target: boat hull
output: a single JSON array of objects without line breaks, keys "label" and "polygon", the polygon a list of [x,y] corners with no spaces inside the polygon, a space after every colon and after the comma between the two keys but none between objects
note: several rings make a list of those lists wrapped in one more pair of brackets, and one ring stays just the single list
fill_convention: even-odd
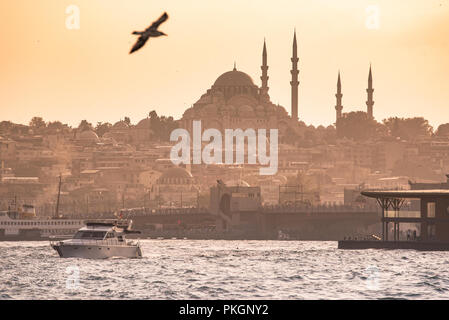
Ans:
[{"label": "boat hull", "polygon": [[142,252],[140,246],[137,245],[133,246],[96,245],[70,245],[64,244],[58,243],[60,244],[51,244],[52,248],[56,250],[61,258],[76,258],[99,259],[105,259],[113,257],[136,258],[142,258]]}]

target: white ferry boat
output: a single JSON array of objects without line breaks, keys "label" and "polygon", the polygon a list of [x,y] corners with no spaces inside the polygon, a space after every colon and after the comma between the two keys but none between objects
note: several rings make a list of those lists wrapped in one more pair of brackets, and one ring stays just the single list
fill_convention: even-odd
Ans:
[{"label": "white ferry boat", "polygon": [[54,239],[62,239],[71,237],[77,230],[85,225],[84,220],[76,219],[54,218],[50,218],[45,219],[36,217],[34,206],[28,205],[23,205],[19,210],[11,211],[4,211],[0,212],[0,241],[34,241]]},{"label": "white ferry boat", "polygon": [[78,231],[72,239],[61,241],[54,241],[50,242],[51,247],[56,250],[61,258],[66,258],[75,257],[80,258],[103,259],[114,257],[137,258],[143,257],[139,242],[125,239],[125,235],[131,233],[141,233],[138,231],[131,231],[132,220],[104,220],[102,221],[87,221],[85,226]]}]

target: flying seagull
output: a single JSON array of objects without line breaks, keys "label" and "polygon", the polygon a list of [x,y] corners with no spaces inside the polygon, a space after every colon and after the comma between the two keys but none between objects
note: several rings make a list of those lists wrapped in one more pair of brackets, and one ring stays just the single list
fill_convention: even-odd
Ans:
[{"label": "flying seagull", "polygon": [[166,34],[162,32],[157,30],[160,25],[168,19],[168,14],[165,12],[158,20],[152,23],[152,25],[143,31],[139,32],[140,31],[135,31],[131,34],[136,35],[140,35],[140,36],[135,44],[131,50],[130,53],[131,54],[136,51],[143,47],[150,37],[158,37],[163,35],[166,36]]}]

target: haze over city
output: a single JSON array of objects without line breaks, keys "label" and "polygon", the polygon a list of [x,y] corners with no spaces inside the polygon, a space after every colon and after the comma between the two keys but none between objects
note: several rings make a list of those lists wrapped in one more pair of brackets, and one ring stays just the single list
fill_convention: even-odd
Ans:
[{"label": "haze over city", "polygon": [[[238,69],[250,75],[256,84],[260,84],[261,49],[265,37],[268,51],[270,99],[290,110],[291,49],[293,29],[297,30],[299,65],[299,119],[308,124],[327,126],[335,122],[335,88],[338,70],[341,71],[344,112],[365,110],[367,74],[371,62],[373,67],[375,105],[374,116],[378,121],[393,116],[405,117],[424,116],[435,129],[449,118],[449,60],[449,1],[404,1],[279,1],[273,2],[251,1],[172,1],[161,3],[136,0],[131,4],[119,0],[101,1],[33,1],[1,1],[0,8],[0,33],[3,40],[0,56],[1,119],[27,124],[33,116],[41,116],[47,121],[58,120],[76,127],[84,118],[91,122],[115,122],[128,116],[134,123],[147,116],[150,110],[178,119],[213,83],[218,75],[231,70],[235,61]],[[132,31],[144,29],[164,11],[170,12],[170,19],[162,27],[169,37],[150,40],[144,49],[129,57],[128,52],[135,40]],[[66,8],[73,4],[80,8],[80,30],[66,29]],[[366,27],[367,7],[376,4],[380,10],[379,29],[370,29]]]}]

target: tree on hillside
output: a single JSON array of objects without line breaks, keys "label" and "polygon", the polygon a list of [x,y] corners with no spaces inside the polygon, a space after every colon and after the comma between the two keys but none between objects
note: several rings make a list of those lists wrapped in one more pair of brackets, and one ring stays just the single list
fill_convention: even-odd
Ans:
[{"label": "tree on hillside", "polygon": [[335,127],[330,125],[331,126],[326,127],[324,131],[323,132],[323,137],[324,141],[328,144],[335,144],[336,142],[337,132]]},{"label": "tree on hillside", "polygon": [[46,126],[46,124],[42,117],[37,117],[37,116],[32,118],[29,124],[31,128],[32,127],[38,129],[45,128]]},{"label": "tree on hillside", "polygon": [[0,124],[0,133],[2,134],[7,133],[13,129],[14,128],[14,124],[10,121],[1,121]]},{"label": "tree on hillside", "polygon": [[441,137],[444,136],[449,136],[449,123],[447,123],[439,126],[436,132],[436,135]]},{"label": "tree on hillside", "polygon": [[90,123],[86,120],[82,120],[79,125],[78,128],[81,132],[84,131],[89,130],[93,130],[93,127],[91,123]]},{"label": "tree on hillside", "polygon": [[63,122],[57,121],[53,121],[55,122],[48,122],[47,124],[47,128],[53,130],[63,130],[63,129],[68,127],[67,125],[62,123]]},{"label": "tree on hillside", "polygon": [[97,124],[95,128],[95,131],[98,136],[101,137],[106,133],[109,131],[112,126],[113,125],[107,122],[106,123],[98,122],[97,122]]},{"label": "tree on hillside", "polygon": [[367,115],[367,113],[360,111],[343,114],[342,118],[338,119],[337,124],[337,136],[341,138],[345,137],[351,139],[358,141],[364,141],[372,138],[384,136],[386,134],[385,129],[382,124],[379,123]]},{"label": "tree on hillside", "polygon": [[156,111],[152,110],[149,114],[151,128],[153,132],[156,139],[160,141],[169,141],[171,133],[173,130],[179,127],[177,123],[173,117],[158,116]]},{"label": "tree on hillside", "polygon": [[149,113],[149,118],[152,119],[157,119],[158,116],[156,111],[154,110],[150,112]]},{"label": "tree on hillside", "polygon": [[390,132],[391,136],[398,137],[402,139],[408,140],[412,140],[417,138],[420,136],[431,136],[433,132],[433,128],[430,125],[428,121],[422,117],[406,118],[391,117],[383,120],[383,122]]},{"label": "tree on hillside", "polygon": [[287,144],[294,145],[297,143],[298,143],[299,138],[297,133],[290,127],[287,127],[286,129],[286,133],[283,141],[282,142]]}]

